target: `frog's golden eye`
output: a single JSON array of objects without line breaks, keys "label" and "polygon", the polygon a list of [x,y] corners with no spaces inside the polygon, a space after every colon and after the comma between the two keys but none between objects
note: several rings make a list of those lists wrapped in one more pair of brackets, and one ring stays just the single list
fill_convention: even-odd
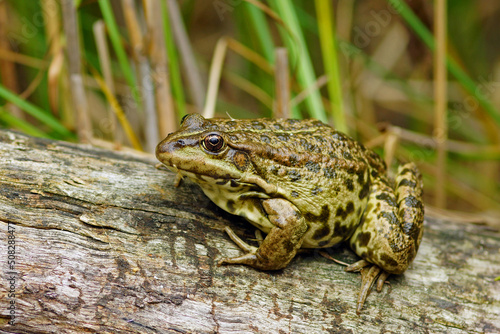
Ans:
[{"label": "frog's golden eye", "polygon": [[221,151],[224,147],[224,140],[221,135],[214,133],[210,134],[209,134],[203,139],[202,144],[203,142],[203,147],[210,152],[216,153]]}]

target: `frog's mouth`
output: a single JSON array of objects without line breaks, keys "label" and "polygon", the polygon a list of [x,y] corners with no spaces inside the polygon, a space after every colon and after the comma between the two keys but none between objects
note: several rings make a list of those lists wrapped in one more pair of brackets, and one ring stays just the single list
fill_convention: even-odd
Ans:
[{"label": "frog's mouth", "polygon": [[222,177],[218,175],[209,174],[205,173],[194,172],[178,168],[174,163],[173,165],[169,166],[170,165],[165,165],[168,169],[175,173],[176,173],[182,177],[186,177],[190,179],[196,183],[207,183],[221,185],[230,183],[232,187],[236,187],[242,184],[241,179],[232,177],[228,175],[227,177]]}]

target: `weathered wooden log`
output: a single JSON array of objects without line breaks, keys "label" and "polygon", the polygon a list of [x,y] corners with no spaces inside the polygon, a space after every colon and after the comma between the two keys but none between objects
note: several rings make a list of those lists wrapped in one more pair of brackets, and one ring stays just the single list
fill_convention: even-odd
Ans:
[{"label": "weathered wooden log", "polygon": [[[382,332],[413,333],[500,333],[500,282],[493,279],[500,274],[500,233],[484,226],[464,225],[427,218],[423,240],[417,258],[406,273],[391,277],[381,293],[371,293],[361,314],[356,316],[355,309],[361,275],[344,272],[344,268],[313,251],[299,255],[287,268],[278,272],[264,272],[242,266],[216,266],[217,260],[226,256],[234,256],[242,253],[223,231],[226,224],[247,240],[253,238],[253,227],[241,219],[224,213],[209,201],[197,186],[187,181],[179,188],[173,188],[174,174],[155,168],[156,160],[151,156],[116,152],[80,145],[34,138],[8,131],[0,131],[0,251],[2,274],[0,286],[0,332],[5,333],[331,333],[343,332],[376,333]],[[342,246],[327,251],[331,256],[346,262],[354,262],[357,258],[348,248]]]}]

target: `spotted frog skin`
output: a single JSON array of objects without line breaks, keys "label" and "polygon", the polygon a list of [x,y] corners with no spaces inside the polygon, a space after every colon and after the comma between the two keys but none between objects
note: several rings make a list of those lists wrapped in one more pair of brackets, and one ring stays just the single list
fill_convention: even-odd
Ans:
[{"label": "spotted frog skin", "polygon": [[413,162],[400,166],[394,182],[387,177],[385,164],[377,154],[347,136],[316,120],[270,119],[237,120],[229,119],[206,119],[195,113],[183,118],[179,131],[170,134],[157,146],[156,156],[167,167],[199,184],[206,195],[223,210],[243,217],[267,235],[259,247],[250,246],[238,238],[230,229],[226,230],[230,236],[247,254],[238,257],[221,259],[220,263],[243,264],[262,270],[276,270],[286,267],[300,248],[324,248],[346,241],[362,260],[347,267],[346,271],[362,271],[363,280],[357,307],[358,314],[375,280],[379,291],[389,274],[402,274],[417,254],[423,231],[422,183],[420,174]]}]

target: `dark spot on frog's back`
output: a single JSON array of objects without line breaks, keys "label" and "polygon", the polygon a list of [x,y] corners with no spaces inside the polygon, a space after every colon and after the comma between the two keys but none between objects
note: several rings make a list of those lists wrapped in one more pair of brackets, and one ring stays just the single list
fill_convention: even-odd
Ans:
[{"label": "dark spot on frog's back", "polygon": [[325,177],[331,179],[335,178],[336,176],[336,172],[333,168],[329,167],[325,167],[324,169],[323,167],[324,175]]},{"label": "dark spot on frog's back", "polygon": [[322,208],[320,213],[317,215],[314,214],[309,212],[308,213],[304,213],[304,217],[307,221],[311,222],[315,222],[326,223],[328,220],[330,215],[330,211],[329,206],[325,204]]},{"label": "dark spot on frog's back", "polygon": [[306,162],[305,166],[310,172],[317,173],[319,172],[321,167],[320,167],[319,163],[313,161],[310,161]]},{"label": "dark spot on frog's back", "polygon": [[325,223],[326,224],[316,230],[313,235],[312,238],[315,240],[320,240],[326,237],[330,234],[331,231],[329,226]]},{"label": "dark spot on frog's back", "polygon": [[234,209],[235,202],[232,200],[228,200],[227,203],[227,208],[228,212],[234,212],[234,211],[235,207]]},{"label": "dark spot on frog's back", "polygon": [[343,236],[341,237],[346,238],[349,236],[350,232],[348,226],[342,224],[342,221],[338,220],[335,222],[334,233],[337,236]]},{"label": "dark spot on frog's back", "polygon": [[289,136],[286,134],[281,134],[277,135],[277,137],[280,141],[287,142],[289,140]]},{"label": "dark spot on frog's back", "polygon": [[353,191],[354,189],[353,181],[350,179],[346,179],[345,182],[346,187],[349,191]]},{"label": "dark spot on frog's back", "polygon": [[317,195],[323,191],[321,187],[315,187],[315,188],[311,190],[311,194],[312,196],[316,196]]},{"label": "dark spot on frog's back", "polygon": [[398,266],[398,262],[394,259],[388,255],[386,254],[382,254],[380,258],[387,266],[388,267],[396,267]]},{"label": "dark spot on frog's back", "polygon": [[346,206],[346,209],[345,210],[347,214],[348,215],[354,212],[354,205],[352,201],[349,201]]},{"label": "dark spot on frog's back", "polygon": [[380,215],[384,218],[388,220],[390,224],[399,224],[399,220],[397,216],[396,216],[394,212],[391,212],[383,211]]},{"label": "dark spot on frog's back", "polygon": [[416,240],[418,238],[419,230],[417,227],[417,225],[412,223],[413,222],[408,222],[403,225],[403,233],[410,236],[413,240]]},{"label": "dark spot on frog's back", "polygon": [[261,142],[268,144],[271,143],[271,139],[266,135],[261,135],[260,138]]},{"label": "dark spot on frog's back", "polygon": [[370,184],[369,179],[363,186],[360,192],[359,191],[359,196],[358,196],[360,200],[361,200],[367,197],[369,193],[370,188]]},{"label": "dark spot on frog's back", "polygon": [[301,178],[301,174],[296,170],[289,170],[288,173],[287,173],[290,179],[290,181],[295,182],[299,181]]},{"label": "dark spot on frog's back", "polygon": [[371,237],[371,233],[369,232],[362,232],[357,236],[357,240],[358,246],[362,247],[366,247],[370,241]]},{"label": "dark spot on frog's back", "polygon": [[348,160],[352,160],[353,158],[353,157],[350,152],[346,151],[343,154],[344,159]]},{"label": "dark spot on frog's back", "polygon": [[411,188],[415,188],[416,187],[416,183],[410,180],[406,179],[402,179],[398,185],[398,187],[405,186],[407,186]]},{"label": "dark spot on frog's back", "polygon": [[409,168],[405,168],[398,174],[403,175],[408,173],[412,173],[413,175],[413,173]]},{"label": "dark spot on frog's back", "polygon": [[231,129],[237,127],[237,122],[230,120],[231,121],[227,121],[226,124],[227,129]]},{"label": "dark spot on frog's back", "polygon": [[357,180],[360,185],[363,185],[365,181],[364,182],[365,172],[364,170],[360,170],[358,171],[357,172],[358,180]]},{"label": "dark spot on frog's back", "polygon": [[274,123],[273,125],[272,123],[272,127],[277,130],[283,130],[283,126],[282,125],[278,123]]},{"label": "dark spot on frog's back", "polygon": [[333,133],[332,137],[337,140],[341,141],[345,141],[347,140],[347,136],[345,136],[345,135],[341,133],[336,131],[336,132]]},{"label": "dark spot on frog's back", "polygon": [[254,121],[251,122],[251,124],[252,128],[257,130],[261,130],[265,129],[265,125],[259,121],[254,120]]},{"label": "dark spot on frog's back", "polygon": [[311,122],[311,126],[316,127],[321,127],[325,125],[324,123],[318,120],[314,120]]},{"label": "dark spot on frog's back", "polygon": [[299,158],[298,157],[296,154],[292,154],[289,156],[289,160],[290,166],[293,166],[297,164]]},{"label": "dark spot on frog's back", "polygon": [[278,169],[279,171],[278,167],[277,167],[274,165],[270,166],[268,169],[269,173],[276,175],[278,174]]},{"label": "dark spot on frog's back", "polygon": [[383,193],[378,194],[376,197],[377,200],[381,200],[385,202],[390,206],[396,206],[397,204],[395,200],[390,194],[382,192]]},{"label": "dark spot on frog's back", "polygon": [[414,208],[421,209],[423,208],[422,202],[415,197],[411,195],[409,195],[404,199],[406,206]]}]

